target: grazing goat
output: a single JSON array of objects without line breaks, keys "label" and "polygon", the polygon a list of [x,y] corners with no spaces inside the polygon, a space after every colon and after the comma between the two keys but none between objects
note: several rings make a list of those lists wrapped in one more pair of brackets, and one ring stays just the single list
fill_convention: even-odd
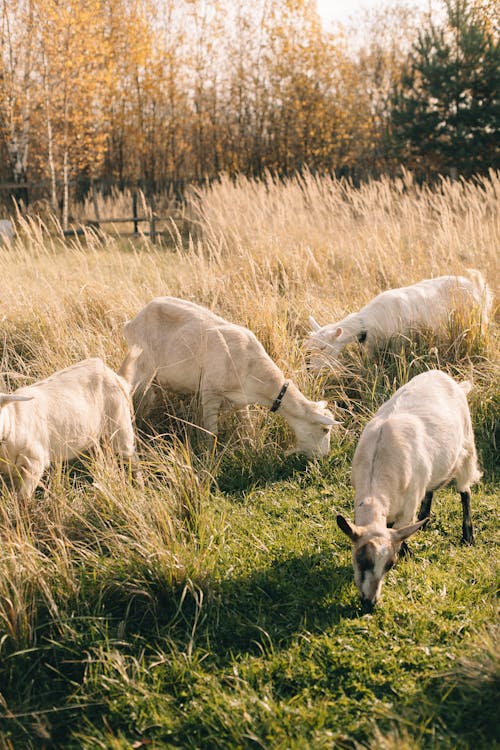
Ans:
[{"label": "grazing goat", "polygon": [[54,461],[73,459],[102,440],[108,441],[115,452],[132,463],[135,459],[135,441],[131,415],[130,381],[140,350],[133,350],[124,362],[118,375],[97,358],[88,359],[55,373],[46,379],[27,387],[22,387],[12,394],[0,393],[0,472],[9,476],[21,500],[30,497],[41,480],[43,473]]},{"label": "grazing goat", "polygon": [[200,394],[204,429],[216,435],[219,411],[224,399],[239,409],[255,402],[275,412],[279,409],[295,433],[297,440],[295,451],[311,456],[328,454],[331,428],[336,422],[324,401],[313,402],[307,399],[292,382],[286,381],[282,373],[250,330],[227,321],[206,308],[191,302],[171,297],[157,297],[145,306],[124,328],[124,334],[129,346],[138,345],[144,350],[137,361],[136,376],[132,386],[140,386],[136,399],[144,398],[144,392],[153,380],[175,392]]},{"label": "grazing goat", "polygon": [[[467,381],[458,384],[444,372],[432,370],[415,377],[397,391],[378,411],[363,431],[353,458],[352,481],[355,490],[354,513],[355,523],[351,523],[341,515],[337,515],[338,526],[353,542],[353,562],[355,581],[363,603],[372,608],[379,598],[384,575],[395,563],[403,542],[427,522],[434,491],[454,480],[461,496],[463,512],[462,540],[473,544],[473,532],[470,514],[470,486],[480,479],[470,414],[466,397],[472,385]],[[419,521],[415,522],[418,505],[422,500]]]},{"label": "grazing goat", "polygon": [[369,356],[373,356],[377,344],[385,343],[394,335],[405,333],[412,329],[425,328],[438,332],[446,325],[454,311],[470,312],[471,308],[479,311],[482,331],[486,328],[491,312],[493,297],[480,272],[476,270],[467,270],[468,278],[461,276],[445,276],[424,280],[409,286],[385,291],[375,297],[358,312],[352,313],[340,321],[321,327],[311,315],[310,320],[313,330],[305,343],[306,350],[312,351],[309,366],[313,370],[328,364],[334,366],[338,365],[338,355],[347,344],[357,341],[366,345]]}]

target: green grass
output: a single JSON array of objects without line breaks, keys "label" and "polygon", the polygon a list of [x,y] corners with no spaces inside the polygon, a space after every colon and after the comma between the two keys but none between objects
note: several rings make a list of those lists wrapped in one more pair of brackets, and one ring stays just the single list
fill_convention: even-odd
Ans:
[{"label": "green grass", "polygon": [[174,399],[159,406],[152,426],[145,425],[142,447],[145,489],[132,486],[105,454],[50,473],[47,486],[37,492],[29,521],[18,516],[14,499],[7,493],[1,554],[0,725],[1,748],[255,748],[492,748],[499,742],[496,715],[499,675],[495,600],[498,580],[498,458],[495,448],[499,396],[489,362],[472,353],[447,364],[459,379],[471,366],[476,385],[471,401],[484,482],[472,493],[476,546],[460,546],[461,510],[458,493],[449,488],[436,494],[431,525],[412,539],[413,557],[400,563],[386,578],[382,602],[373,615],[363,615],[353,581],[349,543],[335,525],[336,512],[352,515],[353,494],[348,475],[358,433],[372,412],[404,381],[434,364],[429,347],[418,341],[408,349],[396,343],[370,363],[359,350],[346,355],[347,374],[331,375],[321,386],[338,405],[344,424],[334,432],[329,457],[313,462],[283,453],[290,436],[281,418],[256,409],[249,428],[242,427],[237,416],[225,417],[221,442],[212,448],[196,428],[197,400]]},{"label": "green grass", "polygon": [[[499,495],[480,487],[474,494],[473,509],[477,543],[474,548],[460,547],[460,502],[451,490],[438,493],[433,524],[413,539],[413,558],[400,564],[387,576],[382,603],[373,616],[362,615],[353,583],[349,547],[335,523],[335,511],[350,512],[353,497],[348,482],[348,462],[336,455],[301,472],[291,465],[289,477],[233,494],[211,490],[203,514],[211,532],[194,529],[185,543],[199,554],[203,545],[213,546],[205,570],[198,565],[192,578],[186,569],[177,582],[167,578],[158,563],[131,539],[129,518],[123,525],[121,543],[129,555],[117,554],[115,533],[104,548],[102,532],[112,516],[115,531],[121,525],[115,509],[93,508],[97,518],[87,520],[87,538],[79,538],[71,559],[73,588],[58,584],[60,553],[55,539],[26,539],[52,587],[52,607],[34,579],[24,581],[32,600],[32,632],[17,644],[6,634],[2,640],[2,735],[4,747],[234,747],[313,748],[369,746],[375,732],[426,748],[491,748],[498,739],[495,707],[498,688],[498,655],[494,629],[488,630],[495,618],[495,512]],[[71,512],[65,521],[67,534],[71,534]]]},{"label": "green grass", "polygon": [[33,502],[30,519],[20,518],[13,498],[5,491],[0,553],[0,694],[1,748],[372,748],[489,749],[499,745],[496,715],[499,681],[496,605],[498,577],[498,457],[495,446],[498,417],[498,389],[490,361],[468,352],[466,358],[450,360],[447,367],[460,379],[471,366],[475,384],[471,406],[484,478],[473,494],[474,548],[460,545],[461,513],[459,495],[450,488],[436,494],[431,525],[412,539],[413,556],[388,573],[381,603],[372,616],[362,613],[354,583],[348,542],[335,523],[336,512],[352,515],[353,493],[348,476],[357,436],[371,413],[404,381],[433,364],[433,355],[418,340],[409,351],[396,345],[370,363],[359,350],[346,355],[347,374],[331,374],[322,387],[337,403],[344,422],[333,434],[330,456],[315,463],[283,452],[291,437],[281,418],[256,409],[249,428],[242,427],[237,416],[226,417],[220,443],[212,448],[196,428],[197,400],[175,399],[157,411],[157,422],[143,431],[142,455],[146,486],[134,487],[105,454],[77,463],[70,470],[54,469]]}]

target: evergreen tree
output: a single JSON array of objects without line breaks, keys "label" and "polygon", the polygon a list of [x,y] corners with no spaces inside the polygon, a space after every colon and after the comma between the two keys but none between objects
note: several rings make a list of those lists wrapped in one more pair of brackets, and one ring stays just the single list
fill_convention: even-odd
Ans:
[{"label": "evergreen tree", "polygon": [[500,167],[499,123],[500,115],[499,93],[500,89],[500,54],[498,36],[475,9],[469,0],[445,0],[446,18],[444,25],[434,25],[430,19],[420,33],[409,55],[401,81],[394,93],[392,104],[392,133],[398,157],[407,166],[425,174],[455,170],[465,176]]}]

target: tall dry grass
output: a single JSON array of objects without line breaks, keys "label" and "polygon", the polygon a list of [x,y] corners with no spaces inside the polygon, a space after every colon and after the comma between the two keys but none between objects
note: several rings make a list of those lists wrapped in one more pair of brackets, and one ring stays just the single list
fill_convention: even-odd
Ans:
[{"label": "tall dry grass", "polygon": [[[355,188],[346,182],[309,175],[282,183],[270,177],[263,181],[223,179],[210,187],[192,194],[186,213],[189,217],[188,229],[172,224],[168,239],[158,245],[86,232],[84,236],[65,240],[55,219],[16,218],[18,234],[12,245],[1,247],[0,331],[2,338],[0,369],[6,389],[32,382],[88,356],[100,356],[116,369],[124,353],[122,323],[156,295],[177,295],[207,305],[229,319],[252,328],[281,367],[310,395],[319,396],[325,384],[307,375],[300,346],[310,313],[323,323],[356,309],[382,290],[444,273],[459,273],[470,266],[481,270],[495,291],[498,286],[498,238],[500,234],[500,175],[494,173],[474,183],[444,181],[434,188],[417,186],[408,174],[396,181],[384,179]],[[108,464],[97,459],[92,463],[93,485],[54,471],[34,502],[32,518],[20,518],[14,498],[3,488],[0,528],[0,618],[8,636],[3,648],[27,648],[36,645],[37,620],[42,610],[57,621],[59,608],[52,591],[70,599],[97,577],[102,587],[111,586],[117,571],[139,597],[148,598],[148,586],[140,572],[154,570],[160,586],[189,585],[196,591],[196,581],[210,573],[225,531],[211,515],[209,499],[224,454],[197,453],[197,444],[180,439],[147,443],[143,457],[148,489],[133,488]],[[378,365],[368,372],[361,358],[354,363],[365,368],[366,386],[359,379],[339,382],[328,392],[341,402],[344,417],[358,413],[358,425],[393,386],[410,376],[409,361],[402,354],[391,371]],[[496,348],[494,334],[489,334],[475,366],[483,388],[477,412],[485,421],[494,419]],[[245,441],[246,461],[252,461],[252,453],[280,455],[282,435],[261,418],[261,430]],[[370,398],[354,408],[355,390],[369,391]]]},{"label": "tall dry grass", "polygon": [[123,351],[120,324],[154,296],[168,294],[190,298],[214,308],[228,318],[251,327],[285,367],[296,366],[295,344],[305,330],[309,313],[323,323],[344,316],[384,289],[447,273],[459,273],[469,267],[480,268],[495,292],[498,286],[498,238],[500,234],[500,175],[494,173],[476,183],[444,181],[434,188],[414,184],[409,173],[396,182],[385,179],[354,188],[347,182],[307,175],[283,184],[271,177],[259,182],[240,177],[235,183],[227,178],[191,196],[187,212],[190,217],[188,238],[174,224],[164,245],[152,245],[146,238],[138,242],[109,236],[99,239],[88,229],[86,237],[64,240],[55,221],[17,219],[19,234],[11,248],[2,248],[2,328],[5,336],[12,335],[15,367],[9,368],[38,376],[90,354],[102,355],[116,365]]}]

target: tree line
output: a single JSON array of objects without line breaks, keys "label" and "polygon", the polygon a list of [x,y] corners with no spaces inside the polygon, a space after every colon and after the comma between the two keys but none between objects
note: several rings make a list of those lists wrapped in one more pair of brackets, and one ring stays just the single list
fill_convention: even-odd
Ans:
[{"label": "tree line", "polygon": [[499,166],[498,149],[499,34],[496,0],[444,0],[437,20],[402,5],[380,10],[365,19],[353,45],[353,29],[324,30],[313,0],[0,0],[0,179],[21,186],[38,181],[54,209],[60,206],[67,217],[70,190],[87,188],[92,180],[105,185],[140,186],[153,193],[169,188],[181,194],[186,185],[211,179],[222,172],[258,176],[267,170],[285,176],[307,169],[362,178],[397,169],[401,163],[425,176],[452,168],[465,175]]}]

